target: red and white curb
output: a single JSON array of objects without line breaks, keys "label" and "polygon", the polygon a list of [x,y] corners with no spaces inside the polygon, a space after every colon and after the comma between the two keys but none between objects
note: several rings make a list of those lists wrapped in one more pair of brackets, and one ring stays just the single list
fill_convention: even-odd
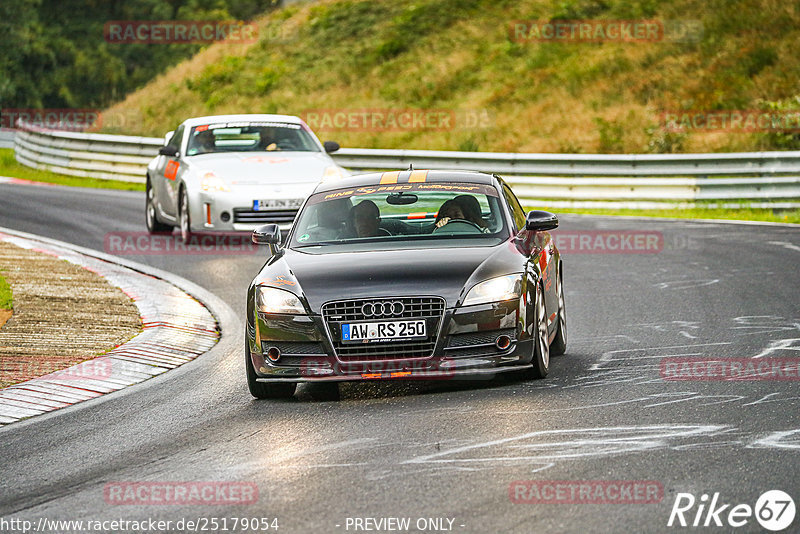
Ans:
[{"label": "red and white curb", "polygon": [[[133,270],[104,255],[108,260],[98,258],[99,254],[88,255],[77,252],[74,247],[61,246],[50,240],[38,240],[0,232],[0,239],[21,247],[52,255],[93,271],[130,296],[139,310],[144,330],[128,342],[103,355],[65,369],[21,383],[0,389],[0,427],[27,418],[65,407],[131,386],[186,363],[211,349],[219,341],[220,333],[216,319],[204,305],[174,284],[163,279]],[[43,346],[50,344],[44,338]]]}]

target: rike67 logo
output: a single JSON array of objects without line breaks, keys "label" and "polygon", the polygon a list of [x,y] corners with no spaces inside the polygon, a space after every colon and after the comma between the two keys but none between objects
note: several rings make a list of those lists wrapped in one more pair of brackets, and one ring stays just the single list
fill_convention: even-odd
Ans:
[{"label": "rike67 logo", "polygon": [[708,494],[703,494],[698,501],[692,493],[678,493],[672,507],[667,526],[696,527],[720,527],[737,528],[747,525],[754,516],[761,527],[767,530],[775,532],[785,530],[793,523],[796,512],[795,504],[791,496],[780,490],[771,490],[762,494],[757,500],[754,507],[744,503],[735,505],[723,502],[720,498],[720,494],[716,491],[710,499]]}]

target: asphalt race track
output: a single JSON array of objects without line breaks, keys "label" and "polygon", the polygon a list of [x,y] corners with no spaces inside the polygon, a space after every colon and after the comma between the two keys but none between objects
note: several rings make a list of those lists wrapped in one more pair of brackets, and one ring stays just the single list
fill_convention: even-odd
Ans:
[{"label": "asphalt race track", "polygon": [[[631,231],[660,236],[658,250],[636,253],[563,251],[569,334],[568,354],[552,359],[550,377],[540,381],[495,381],[342,385],[338,400],[324,387],[303,385],[291,401],[255,401],[248,393],[244,377],[241,330],[246,287],[265,259],[264,255],[142,255],[125,257],[181,275],[224,299],[239,318],[215,350],[180,368],[119,393],[0,429],[0,517],[31,520],[167,520],[244,517],[278,519],[279,532],[356,532],[378,524],[354,519],[410,518],[412,533],[419,522],[428,532],[756,532],[765,531],[753,516],[737,529],[728,525],[728,512],[738,504],[754,505],[767,490],[783,490],[800,504],[800,386],[795,380],[667,380],[662,376],[666,357],[762,358],[800,358],[800,227],[564,216],[554,235],[592,236]],[[107,232],[144,232],[144,194],[0,184],[0,225],[100,250]],[[258,501],[248,505],[116,505],[103,498],[106,484],[135,481],[228,481],[256,484]],[[512,502],[514,481],[568,481],[648,481],[664,489],[657,502],[605,503],[586,502],[539,504]],[[703,493],[731,506],[717,516],[724,527],[688,528],[667,525],[678,493],[691,493],[699,504]],[[800,517],[785,532],[800,531]],[[56,332],[46,349],[58,349]],[[684,515],[694,522],[697,504]]]}]

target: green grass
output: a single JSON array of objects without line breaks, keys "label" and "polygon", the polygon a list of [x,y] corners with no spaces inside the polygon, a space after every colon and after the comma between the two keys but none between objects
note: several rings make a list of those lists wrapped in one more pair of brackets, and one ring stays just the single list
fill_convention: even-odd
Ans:
[{"label": "green grass", "polygon": [[712,209],[698,208],[686,209],[652,210],[620,209],[616,210],[604,209],[577,209],[567,208],[557,209],[544,206],[540,209],[546,209],[555,213],[564,214],[568,213],[594,215],[655,217],[666,218],[693,219],[715,219],[772,222],[779,223],[789,223],[800,224],[800,209],[786,210],[756,209]]},{"label": "green grass", "polygon": [[[165,73],[105,113],[136,118],[123,133],[160,136],[188,117],[209,114],[264,112],[303,115],[310,110],[407,109],[447,110],[453,113],[453,127],[410,130],[357,129],[318,131],[322,138],[337,140],[345,147],[578,153],[715,152],[800,149],[800,133],[750,133],[733,130],[672,132],[664,128],[661,111],[768,110],[796,111],[800,105],[796,74],[800,69],[796,45],[800,38],[800,11],[788,2],[694,0],[331,0],[278,10],[259,19],[261,40],[249,46],[212,45]],[[694,41],[668,39],[639,43],[517,42],[508,33],[514,20],[550,20],[555,19],[649,19],[698,23],[703,29]]]},{"label": "green grass", "polygon": [[13,296],[11,288],[1,274],[0,277],[0,310],[9,310],[13,309]]},{"label": "green grass", "polygon": [[14,157],[14,149],[0,149],[0,176],[9,177],[68,186],[95,188],[144,191],[146,185],[120,181],[78,177],[62,175],[47,171],[30,168],[17,162]]}]

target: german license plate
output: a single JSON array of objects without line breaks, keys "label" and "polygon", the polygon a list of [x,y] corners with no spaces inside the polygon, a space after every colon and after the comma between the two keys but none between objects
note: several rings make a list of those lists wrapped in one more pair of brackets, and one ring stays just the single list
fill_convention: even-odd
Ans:
[{"label": "german license plate", "polygon": [[253,210],[256,211],[271,210],[285,208],[299,208],[303,201],[303,199],[271,199],[267,200],[253,200]]},{"label": "german license plate", "polygon": [[413,320],[409,321],[374,322],[364,323],[348,323],[342,324],[342,343],[363,343],[386,342],[401,340],[408,340],[423,339],[427,337],[425,320]]}]

